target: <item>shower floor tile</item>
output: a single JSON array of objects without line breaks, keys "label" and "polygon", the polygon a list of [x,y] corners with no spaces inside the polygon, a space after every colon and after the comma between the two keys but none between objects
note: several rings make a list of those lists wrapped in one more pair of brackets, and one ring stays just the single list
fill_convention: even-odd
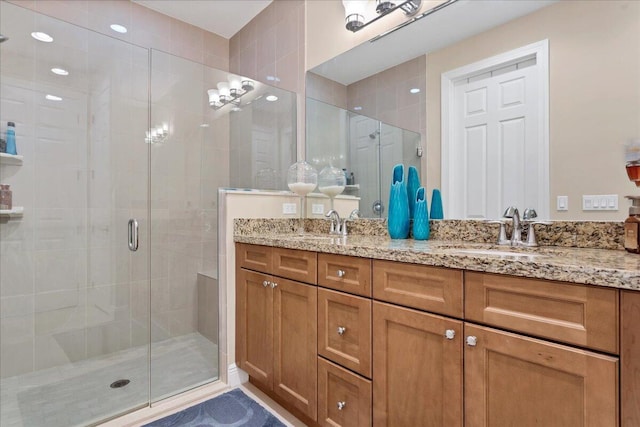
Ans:
[{"label": "shower floor tile", "polygon": [[[149,387],[148,346],[142,346],[104,356],[0,380],[0,426],[5,427],[61,427],[82,426],[97,422],[135,408],[147,405],[149,398]],[[153,387],[151,394],[152,401],[178,393],[218,378],[218,350],[216,345],[198,333],[193,333],[152,344],[151,383]],[[111,388],[110,384],[119,379],[129,379],[131,383],[121,388]]]}]

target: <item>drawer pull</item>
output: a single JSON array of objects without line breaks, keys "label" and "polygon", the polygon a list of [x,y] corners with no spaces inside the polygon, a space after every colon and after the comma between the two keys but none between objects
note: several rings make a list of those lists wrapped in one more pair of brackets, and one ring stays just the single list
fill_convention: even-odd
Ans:
[{"label": "drawer pull", "polygon": [[337,269],[337,276],[341,278],[345,276],[346,274],[347,273],[343,270],[339,269],[338,271]]},{"label": "drawer pull", "polygon": [[346,332],[346,328],[341,326],[340,325],[337,329],[337,330],[338,335],[342,335],[341,336]]},{"label": "drawer pull", "polygon": [[345,408],[346,404],[347,403],[343,401],[339,401],[338,403],[337,401],[337,406],[338,410],[343,410]]},{"label": "drawer pull", "polygon": [[278,284],[274,282],[270,282],[272,290],[273,289],[275,289],[278,285]]},{"label": "drawer pull", "polygon": [[449,340],[453,340],[455,336],[455,331],[451,329],[449,329],[445,331],[445,337]]},{"label": "drawer pull", "polygon": [[265,280],[266,281],[262,281],[264,282],[262,283],[264,287],[266,287],[270,285],[270,282]]},{"label": "drawer pull", "polygon": [[476,346],[477,344],[477,337],[475,336],[467,336],[466,340],[466,344],[469,346]]}]

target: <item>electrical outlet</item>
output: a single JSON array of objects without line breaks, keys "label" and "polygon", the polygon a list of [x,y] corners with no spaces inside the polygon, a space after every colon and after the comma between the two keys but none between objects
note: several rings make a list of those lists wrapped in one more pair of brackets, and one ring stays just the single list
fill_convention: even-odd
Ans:
[{"label": "electrical outlet", "polygon": [[324,205],[322,204],[314,204],[316,203],[312,204],[312,214],[320,214],[320,215],[324,214]]},{"label": "electrical outlet", "polygon": [[284,214],[296,214],[297,210],[297,204],[295,203],[283,203],[282,208],[283,215]]},{"label": "electrical outlet", "polygon": [[582,195],[582,211],[592,211],[594,210],[599,211],[605,210],[610,211],[618,211],[618,195]]}]

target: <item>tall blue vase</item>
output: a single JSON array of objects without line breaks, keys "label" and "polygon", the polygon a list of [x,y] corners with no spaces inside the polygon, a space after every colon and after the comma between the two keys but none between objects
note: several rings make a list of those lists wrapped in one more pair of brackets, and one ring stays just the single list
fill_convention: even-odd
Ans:
[{"label": "tall blue vase", "polygon": [[413,238],[416,240],[425,240],[429,238],[430,232],[429,216],[427,202],[425,195],[425,190],[423,187],[419,187],[416,193],[415,202],[415,206],[413,226]]},{"label": "tall blue vase", "polygon": [[411,165],[408,169],[407,185],[407,189],[409,204],[409,213],[410,219],[414,219],[414,213],[416,198],[416,192],[420,186],[420,181],[418,172],[416,168]]},{"label": "tall blue vase", "polygon": [[388,218],[388,230],[389,234],[392,239],[403,239],[407,238],[410,230],[409,209],[409,205],[407,193],[407,188],[404,176],[404,165],[400,164],[393,167],[392,181],[390,191]]},{"label": "tall blue vase", "polygon": [[431,204],[430,219],[444,219],[443,211],[443,207],[441,194],[439,189],[434,189],[432,195]]}]

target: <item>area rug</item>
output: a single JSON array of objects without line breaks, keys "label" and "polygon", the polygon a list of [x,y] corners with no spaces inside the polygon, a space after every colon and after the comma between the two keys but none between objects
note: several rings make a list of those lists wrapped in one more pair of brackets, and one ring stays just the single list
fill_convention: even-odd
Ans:
[{"label": "area rug", "polygon": [[256,402],[250,398],[239,389],[235,389],[231,391],[177,413],[145,425],[144,427],[250,427],[285,427],[283,423]]}]

